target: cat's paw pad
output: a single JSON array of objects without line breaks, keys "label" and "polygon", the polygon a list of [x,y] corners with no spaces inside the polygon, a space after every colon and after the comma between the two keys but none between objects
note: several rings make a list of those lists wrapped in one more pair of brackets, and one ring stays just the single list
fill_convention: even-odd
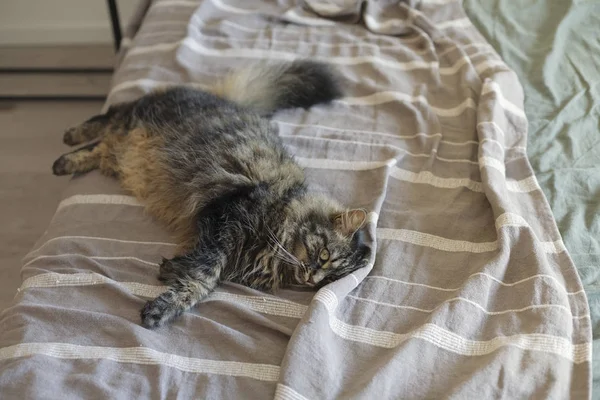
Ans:
[{"label": "cat's paw pad", "polygon": [[67,155],[62,155],[64,156],[59,157],[53,164],[52,168],[53,174],[59,176],[73,174],[72,167],[71,163],[72,164],[66,156]]},{"label": "cat's paw pad", "polygon": [[80,142],[77,138],[77,129],[76,127],[66,130],[63,136],[63,143],[69,146],[74,146],[80,143]]}]

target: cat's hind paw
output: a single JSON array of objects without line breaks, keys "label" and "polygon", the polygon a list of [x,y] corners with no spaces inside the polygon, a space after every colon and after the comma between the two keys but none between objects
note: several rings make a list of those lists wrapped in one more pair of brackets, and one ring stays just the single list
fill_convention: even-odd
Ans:
[{"label": "cat's hind paw", "polygon": [[82,143],[82,139],[78,133],[78,127],[74,127],[65,131],[64,135],[63,136],[63,143],[69,146],[74,146],[79,144]]},{"label": "cat's hind paw", "polygon": [[52,169],[54,175],[58,176],[69,175],[74,173],[72,166],[72,164],[68,158],[67,155],[63,155],[56,160],[53,164]]}]

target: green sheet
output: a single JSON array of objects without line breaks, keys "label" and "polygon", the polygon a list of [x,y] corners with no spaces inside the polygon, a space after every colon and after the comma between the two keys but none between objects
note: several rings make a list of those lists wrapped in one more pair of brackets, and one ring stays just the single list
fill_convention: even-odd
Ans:
[{"label": "green sheet", "polygon": [[593,358],[594,398],[600,398],[600,1],[554,0],[463,0],[464,7],[471,20],[507,63],[518,75],[525,91],[525,110],[529,121],[528,154],[540,184],[550,204],[565,243],[578,269],[590,303],[594,340]]}]

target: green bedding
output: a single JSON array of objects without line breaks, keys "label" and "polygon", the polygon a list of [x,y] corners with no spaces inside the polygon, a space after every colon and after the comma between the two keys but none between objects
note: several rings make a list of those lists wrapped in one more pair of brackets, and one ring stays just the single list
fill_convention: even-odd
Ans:
[{"label": "green bedding", "polygon": [[464,8],[473,22],[507,63],[518,75],[525,91],[525,109],[529,121],[528,154],[540,184],[549,202],[566,245],[578,269],[590,303],[594,340],[593,360],[594,398],[600,398],[600,0],[463,0]]}]

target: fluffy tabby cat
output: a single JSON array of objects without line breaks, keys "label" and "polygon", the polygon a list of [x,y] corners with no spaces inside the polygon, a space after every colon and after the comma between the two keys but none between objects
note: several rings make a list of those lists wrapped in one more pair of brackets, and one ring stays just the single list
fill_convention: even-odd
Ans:
[{"label": "fluffy tabby cat", "polygon": [[175,258],[163,259],[158,278],[168,286],[168,290],[145,305],[141,312],[142,325],[149,328],[157,327],[173,319],[210,294],[220,281],[234,281],[263,291],[292,286],[319,287],[366,265],[370,256],[370,248],[364,243],[361,229],[367,216],[364,210],[347,210],[328,197],[307,193],[303,171],[285,149],[267,117],[279,110],[330,102],[342,95],[335,70],[324,64],[301,60],[293,62],[273,65],[261,64],[232,73],[208,91],[179,87],[148,94],[135,101],[111,106],[107,112],[66,131],[64,141],[68,146],[94,141],[60,157],[53,165],[53,174],[62,175],[99,169],[107,175],[114,176],[143,203],[150,214],[167,224],[177,234],[179,249]]}]

